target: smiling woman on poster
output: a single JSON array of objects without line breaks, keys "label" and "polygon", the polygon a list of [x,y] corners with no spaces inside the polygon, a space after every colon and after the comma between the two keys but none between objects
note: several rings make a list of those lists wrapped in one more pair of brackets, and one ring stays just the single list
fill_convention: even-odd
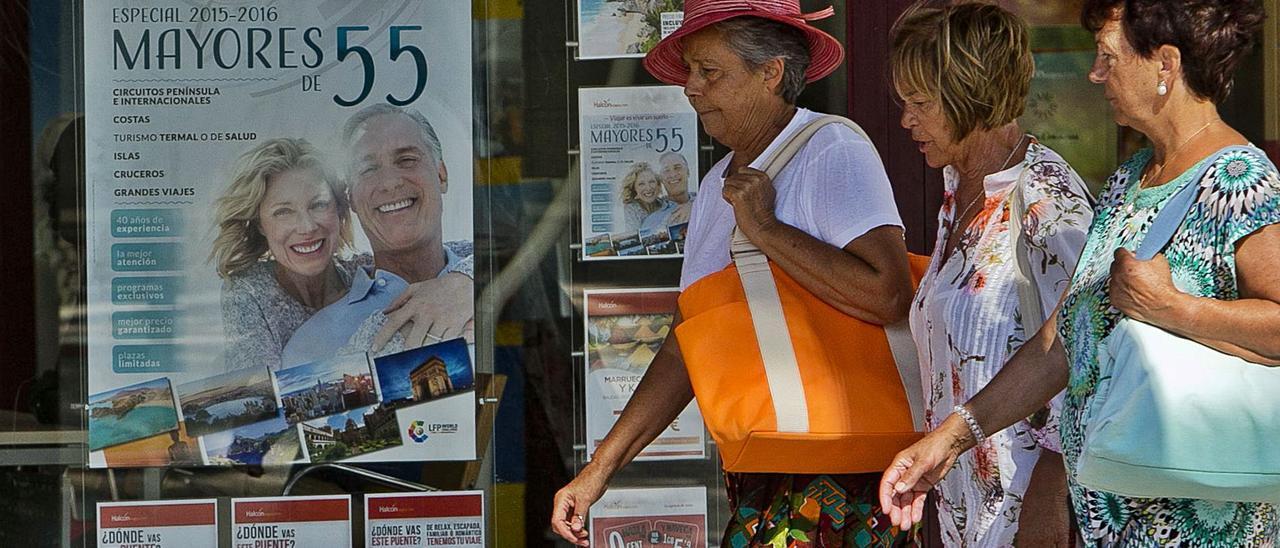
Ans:
[{"label": "smiling woman on poster", "polygon": [[659,176],[646,162],[637,162],[630,169],[623,179],[621,197],[624,206],[625,220],[625,227],[627,231],[638,231],[644,223],[646,218],[662,209],[666,203],[666,199],[661,196],[662,186]]},{"label": "smiling woman on poster", "polygon": [[338,299],[350,285],[351,274],[359,262],[370,262],[368,254],[345,259],[338,255],[351,247],[352,238],[351,213],[345,184],[328,169],[313,146],[305,139],[279,138],[263,142],[242,155],[232,175],[230,184],[215,204],[215,223],[218,229],[209,258],[224,281],[221,295],[228,369],[256,367],[280,368],[282,350],[293,333],[315,312]]},{"label": "smiling woman on poster", "polygon": [[664,193],[662,207],[645,217],[640,230],[664,230],[677,225],[688,222],[695,193],[689,191],[689,165],[682,154],[669,151],[659,156],[660,177]]},{"label": "smiling woman on poster", "polygon": [[360,109],[343,126],[342,137],[349,175],[351,205],[372,248],[373,263],[355,269],[347,292],[306,321],[284,346],[284,366],[305,363],[336,354],[370,351],[380,355],[461,337],[471,338],[473,322],[473,248],[471,240],[445,241],[442,216],[450,181],[440,138],[430,121],[419,111],[383,103]]}]

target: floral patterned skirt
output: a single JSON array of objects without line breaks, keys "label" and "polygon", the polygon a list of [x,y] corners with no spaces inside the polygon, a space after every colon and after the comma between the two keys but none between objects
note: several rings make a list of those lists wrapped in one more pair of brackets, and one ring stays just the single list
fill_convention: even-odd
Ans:
[{"label": "floral patterned skirt", "polygon": [[853,548],[910,546],[916,539],[919,529],[903,532],[892,526],[887,515],[881,513],[878,502],[878,484],[881,474],[822,475],[757,474],[726,473],[726,484],[732,514],[722,540],[722,546],[728,548],[767,546],[778,548]]}]

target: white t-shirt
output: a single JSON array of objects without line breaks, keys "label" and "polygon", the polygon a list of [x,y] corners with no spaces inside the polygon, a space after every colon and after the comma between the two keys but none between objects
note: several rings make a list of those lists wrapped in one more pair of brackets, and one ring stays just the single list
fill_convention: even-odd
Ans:
[{"label": "white t-shirt", "polygon": [[[776,193],[775,213],[778,219],[840,249],[874,228],[887,225],[902,227],[887,174],[872,144],[847,127],[840,125],[830,125],[817,131],[773,181]],[[732,208],[722,197],[724,173],[733,157],[731,152],[712,167],[702,181],[691,214],[680,284],[682,291],[704,276],[723,270],[730,264],[730,240],[736,222]],[[797,109],[797,113],[786,127],[749,167],[757,169],[787,137],[821,114],[805,109]]]}]

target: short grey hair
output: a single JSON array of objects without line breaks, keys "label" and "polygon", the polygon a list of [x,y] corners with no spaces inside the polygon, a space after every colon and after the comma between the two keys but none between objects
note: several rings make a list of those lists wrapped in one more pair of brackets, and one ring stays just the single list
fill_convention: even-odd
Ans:
[{"label": "short grey hair", "polygon": [[377,103],[358,111],[350,117],[344,125],[342,132],[342,141],[344,148],[348,148],[354,141],[359,130],[370,120],[378,116],[390,114],[398,114],[406,117],[415,123],[419,127],[423,144],[429,148],[437,165],[443,160],[441,143],[433,126],[422,113],[415,109],[399,107],[386,103]]},{"label": "short grey hair", "polygon": [[806,83],[805,74],[811,60],[807,39],[803,31],[787,24],[753,16],[741,16],[719,22],[715,26],[721,33],[729,49],[741,58],[754,71],[773,59],[782,59],[783,69],[780,94],[788,104],[795,104]]},{"label": "short grey hair", "polygon": [[685,158],[683,154],[673,151],[668,151],[658,156],[659,162],[663,162],[669,158],[673,158],[677,160],[687,168],[688,166],[688,162]]}]

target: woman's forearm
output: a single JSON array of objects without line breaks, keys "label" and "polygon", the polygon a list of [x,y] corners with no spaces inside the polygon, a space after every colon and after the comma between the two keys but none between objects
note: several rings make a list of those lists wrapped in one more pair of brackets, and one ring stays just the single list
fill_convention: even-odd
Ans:
[{"label": "woman's forearm", "polygon": [[693,398],[693,390],[681,356],[673,329],[679,322],[678,314],[671,331],[615,424],[595,452],[587,468],[604,476],[606,482],[620,469],[631,461],[672,423]]},{"label": "woman's forearm", "polygon": [[1226,353],[1238,356],[1250,361],[1267,365],[1280,365],[1280,308],[1280,304],[1266,299],[1244,299],[1229,301],[1194,296],[1179,292],[1177,297],[1171,300],[1166,308],[1153,312],[1149,320],[1153,325]]},{"label": "woman's forearm", "polygon": [[833,246],[779,220],[751,237],[763,252],[801,285],[842,312],[864,321],[881,325],[893,323],[905,317],[912,297],[910,274],[900,228],[890,226],[875,228],[852,242],[844,249]]},{"label": "woman's forearm", "polygon": [[993,434],[1025,418],[1041,408],[1067,386],[1069,372],[1065,350],[1057,336],[1056,311],[1030,341],[1022,346],[987,385],[966,404],[985,434]]}]

